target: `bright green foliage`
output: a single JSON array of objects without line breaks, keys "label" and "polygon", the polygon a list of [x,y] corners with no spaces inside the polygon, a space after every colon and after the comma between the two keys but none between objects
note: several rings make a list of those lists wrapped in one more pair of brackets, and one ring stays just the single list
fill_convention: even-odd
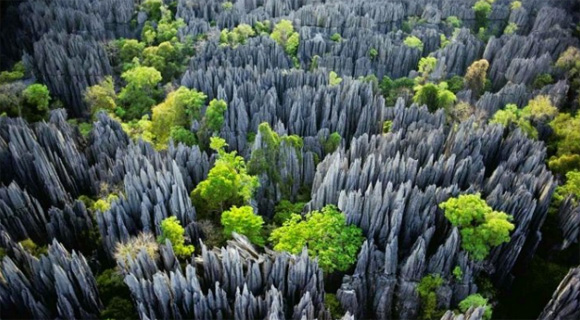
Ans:
[{"label": "bright green foliage", "polygon": [[247,173],[244,159],[233,152],[227,153],[224,149],[227,145],[223,139],[216,137],[211,137],[210,147],[218,152],[218,157],[213,167],[209,172],[207,179],[198,184],[196,188],[192,191],[191,196],[197,207],[221,211],[234,205],[243,205],[249,202],[255,190],[259,184],[257,177],[252,176]]},{"label": "bright green foliage", "polygon": [[197,139],[195,135],[189,130],[181,126],[174,126],[171,128],[170,135],[171,139],[177,144],[182,143],[188,146],[192,146],[197,144]]},{"label": "bright green foliage", "polygon": [[287,200],[282,200],[275,208],[275,214],[273,220],[276,225],[279,226],[283,225],[283,223],[289,220],[293,214],[300,214],[305,205],[304,202],[293,203]]},{"label": "bright green foliage", "polygon": [[549,97],[550,96],[540,95],[529,101],[527,106],[522,110],[522,116],[528,119],[536,121],[543,121],[550,120],[554,118],[558,115],[558,109],[554,106],[553,106]]},{"label": "bright green foliage", "polygon": [[404,44],[409,47],[418,49],[422,51],[423,49],[423,44],[421,40],[418,37],[414,36],[409,36],[404,40]]},{"label": "bright green foliage", "polygon": [[440,48],[445,48],[448,44],[449,46],[450,40],[444,35],[446,34],[440,34]]},{"label": "bright green foliage", "polygon": [[435,275],[431,274],[423,277],[417,286],[416,290],[421,300],[422,319],[434,319],[437,307],[437,297],[436,292],[438,288],[443,284],[443,280],[439,275]]},{"label": "bright green foliage", "polygon": [[118,41],[119,51],[119,57],[123,63],[127,64],[131,62],[134,58],[140,58],[145,48],[145,43],[139,41],[134,39],[122,39]]},{"label": "bright green foliage", "polygon": [[221,216],[221,223],[224,228],[224,235],[231,238],[232,232],[244,235],[253,243],[260,246],[264,246],[264,239],[261,234],[264,221],[262,217],[254,213],[252,206],[245,206],[239,207],[233,206],[230,210],[223,212]]},{"label": "bright green foliage", "polygon": [[511,10],[516,10],[522,7],[522,2],[520,1],[513,1],[510,5]]},{"label": "bright green foliage", "polygon": [[38,246],[35,242],[28,238],[24,240],[19,242],[19,243],[23,248],[26,251],[32,255],[36,257],[40,257],[41,255],[46,254],[48,250],[46,246]]},{"label": "bright green foliage", "polygon": [[543,73],[543,74],[538,75],[535,79],[532,85],[533,88],[538,90],[541,89],[546,86],[554,83],[554,79],[551,75],[547,73]]},{"label": "bright green foliage", "polygon": [[291,56],[296,56],[300,40],[299,33],[295,32],[291,21],[287,20],[282,20],[277,24],[276,24],[272,33],[270,37],[285,49],[286,53]]},{"label": "bright green foliage", "polygon": [[339,85],[342,81],[342,78],[338,76],[336,72],[332,71],[329,74],[329,85],[331,86],[335,86]]},{"label": "bright green foliage", "polygon": [[229,1],[225,1],[227,2],[222,3],[222,8],[227,11],[232,9],[233,7],[233,3]]},{"label": "bright green foliage", "polygon": [[488,304],[488,300],[483,297],[479,294],[472,294],[460,302],[458,306],[461,312],[465,313],[471,307],[484,307],[485,310],[483,316],[483,320],[490,320],[492,316],[492,307]]},{"label": "bright green foliage", "polygon": [[136,119],[128,122],[123,122],[119,119],[121,123],[122,129],[134,140],[142,139],[142,140],[150,143],[155,145],[155,138],[152,133],[152,122],[147,114],[140,119]]},{"label": "bright green foliage", "polygon": [[438,206],[445,211],[445,216],[454,226],[458,227],[462,238],[462,248],[472,256],[476,260],[482,261],[488,254],[491,248],[499,245],[510,240],[510,231],[514,230],[514,225],[511,223],[512,217],[503,212],[495,211],[482,199],[479,194],[471,194],[467,195],[461,195],[456,198],[451,198],[444,202]]},{"label": "bright green foliage", "polygon": [[426,58],[421,58],[418,64],[418,72],[422,75],[415,79],[415,83],[420,84],[424,84],[433,70],[435,69],[437,63],[437,59],[433,57],[424,57]]},{"label": "bright green foliage", "polygon": [[121,76],[126,82],[127,84],[121,91],[118,96],[119,101],[126,109],[125,119],[134,119],[139,118],[150,111],[150,109],[156,102],[154,98],[158,95],[157,85],[162,79],[161,73],[154,68],[150,67],[138,66],[124,72]]},{"label": "bright green foliage", "polygon": [[222,30],[220,36],[220,44],[227,45],[236,46],[239,44],[245,44],[248,38],[253,37],[257,34],[256,33],[253,28],[249,25],[245,24],[241,24],[236,27],[230,31],[226,29]]},{"label": "bright green foliage", "polygon": [[465,83],[465,87],[472,90],[477,96],[482,93],[484,89],[487,75],[487,71],[489,67],[489,63],[486,59],[482,59],[472,63],[468,68],[464,77]]},{"label": "bright green foliage", "polygon": [[529,137],[535,139],[538,137],[538,132],[533,126],[528,119],[523,116],[522,110],[518,109],[517,105],[512,104],[508,104],[503,110],[498,110],[494,115],[490,121],[490,123],[497,123],[503,125],[506,129],[513,125],[518,127]]},{"label": "bright green foliage", "polygon": [[493,1],[485,0],[478,0],[474,5],[472,9],[473,9],[475,13],[476,25],[476,30],[479,30],[480,28],[484,28],[486,27],[488,22],[488,18],[491,12],[492,8],[491,3],[493,3]]},{"label": "bright green foliage", "polygon": [[177,34],[180,27],[186,26],[182,19],[174,20],[171,11],[162,7],[161,9],[162,17],[157,26],[157,42],[161,43],[166,41],[177,42]]},{"label": "bright green foliage", "polygon": [[580,154],[580,129],[580,114],[578,114],[574,117],[567,113],[562,113],[557,116],[550,123],[556,138],[557,155],[559,156],[576,154]]},{"label": "bright green foliage", "polygon": [[557,187],[553,196],[553,200],[559,205],[567,196],[572,196],[572,200],[577,204],[580,199],[580,171],[573,170],[575,171],[570,171],[566,173],[566,183]]},{"label": "bright green foliage", "polygon": [[369,51],[369,56],[372,60],[376,59],[378,55],[378,51],[374,48],[371,48]]},{"label": "bright green foliage", "polygon": [[446,109],[450,108],[456,100],[456,96],[447,87],[447,82],[442,82],[437,85],[432,83],[428,83],[424,85],[419,85],[414,88],[415,92],[413,99],[414,102],[420,105],[426,105],[432,113],[433,112],[441,108]]},{"label": "bright green foliage", "polygon": [[564,174],[569,171],[574,170],[580,170],[580,155],[576,154],[567,154],[557,157],[553,157],[550,159],[548,164],[550,169],[554,172],[561,174]]},{"label": "bright green foliage", "polygon": [[383,133],[385,134],[391,131],[393,123],[393,121],[391,120],[386,120],[388,121],[384,121],[383,126]]},{"label": "bright green foliage", "polygon": [[305,245],[311,257],[318,257],[319,266],[327,273],[331,273],[336,270],[341,271],[346,271],[356,260],[356,255],[363,240],[362,232],[357,226],[346,226],[345,216],[334,206],[328,204],[320,211],[314,211],[307,214],[305,218],[298,215],[292,215],[290,219],[285,222],[283,226],[274,230],[269,238],[274,243],[274,249],[278,251],[287,251],[294,254],[300,253]]},{"label": "bright green foliage", "polygon": [[157,70],[161,73],[164,80],[168,81],[178,76],[183,69],[182,63],[183,58],[182,54],[178,48],[168,41],[166,41],[159,44],[159,46],[151,46],[144,49],[142,65],[155,68]]},{"label": "bright green foliage", "polygon": [[456,266],[453,270],[452,272],[455,277],[457,281],[462,281],[463,277],[463,272],[460,266]]},{"label": "bright green foliage", "polygon": [[24,100],[24,107],[22,110],[22,116],[30,122],[34,122],[39,121],[47,117],[49,109],[50,95],[48,88],[44,85],[40,84],[32,84],[25,89],[22,93]]},{"label": "bright green foliage", "polygon": [[515,33],[518,29],[518,25],[516,23],[512,22],[511,22],[505,27],[504,32],[504,34],[511,34]]},{"label": "bright green foliage", "polygon": [[266,20],[261,22],[259,21],[258,21],[254,24],[254,28],[258,34],[270,34],[271,29],[270,22],[271,21]]},{"label": "bright green foliage", "polygon": [[462,21],[456,16],[449,16],[448,18],[447,16],[446,22],[448,25],[454,28],[460,28],[462,25]]},{"label": "bright green foliage", "polygon": [[89,107],[93,116],[101,110],[105,111],[106,113],[110,113],[114,112],[117,107],[115,101],[117,97],[115,91],[112,77],[107,75],[101,82],[97,84],[87,88],[84,94],[84,100]]},{"label": "bright green foliage", "polygon": [[464,89],[464,79],[460,76],[456,75],[451,78],[447,80],[448,85],[448,89],[455,94],[460,91]]},{"label": "bright green foliage", "polygon": [[142,10],[146,13],[147,13],[149,19],[154,21],[158,21],[161,17],[161,8],[163,4],[162,0],[145,0],[141,5]]},{"label": "bright green foliage", "polygon": [[339,33],[335,33],[329,38],[333,41],[336,42],[340,42],[342,39],[341,35]]},{"label": "bright green foliage", "polygon": [[223,124],[225,117],[224,113],[227,109],[227,103],[223,100],[213,99],[210,103],[206,111],[204,118],[205,127],[206,127],[208,131],[212,132],[216,132],[220,130]]},{"label": "bright green foliage", "polygon": [[200,110],[207,96],[203,93],[188,89],[183,86],[169,94],[164,102],[156,106],[152,110],[152,125],[151,132],[156,141],[156,145],[162,149],[166,147],[172,132],[168,128],[188,126],[191,118],[198,119]]},{"label": "bright green foliage", "polygon": [[104,212],[110,210],[111,204],[119,199],[118,195],[117,195],[113,193],[111,194],[110,194],[105,198],[100,199],[94,202],[92,208],[93,211],[97,211]]},{"label": "bright green foliage", "polygon": [[13,82],[19,80],[23,78],[25,74],[25,70],[24,65],[22,62],[18,62],[13,66],[12,71],[6,71],[0,72],[0,84],[3,84]]},{"label": "bright green foliage", "polygon": [[384,76],[379,85],[380,90],[384,97],[387,106],[391,106],[395,104],[398,97],[403,96],[411,96],[413,93],[413,88],[415,84],[414,80],[405,77],[397,79],[393,81],[389,76]]},{"label": "bright green foliage", "polygon": [[161,244],[165,244],[168,239],[172,244],[173,249],[176,255],[185,258],[189,258],[193,254],[194,250],[194,245],[185,245],[185,240],[184,233],[185,235],[185,230],[175,216],[171,216],[163,220],[160,227],[162,232],[157,241]]},{"label": "bright green foliage", "polygon": [[335,133],[330,134],[327,139],[324,143],[323,145],[325,153],[329,154],[330,153],[334,152],[340,145],[342,138],[338,132],[333,132]]}]

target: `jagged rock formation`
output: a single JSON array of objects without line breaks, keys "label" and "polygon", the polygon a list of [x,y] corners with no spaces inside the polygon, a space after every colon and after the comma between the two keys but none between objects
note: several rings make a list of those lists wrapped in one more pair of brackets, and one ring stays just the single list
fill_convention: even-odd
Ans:
[{"label": "jagged rock formation", "polygon": [[554,293],[552,298],[546,306],[539,318],[543,320],[560,319],[575,319],[580,317],[580,268],[572,268],[562,281]]},{"label": "jagged rock formation", "polygon": [[[550,198],[555,186],[551,175],[544,165],[545,149],[516,132],[503,139],[503,128],[495,126],[474,129],[471,121],[463,122],[456,131],[445,130],[443,113],[428,114],[425,108],[412,107],[406,110],[401,100],[388,116],[393,122],[391,133],[381,136],[363,136],[353,139],[348,150],[343,149],[325,158],[318,167],[312,190],[312,199],[306,210],[318,209],[327,204],[336,204],[347,215],[347,221],[360,227],[368,239],[374,240],[362,248],[354,275],[345,277],[342,288],[338,295],[345,309],[360,318],[370,317],[385,318],[416,318],[420,301],[411,298],[417,283],[424,275],[435,272],[446,278],[445,289],[437,292],[446,309],[474,291],[473,277],[484,268],[498,285],[507,285],[511,280],[510,271],[518,259],[527,259],[532,255],[541,238],[539,227],[545,219]],[[458,237],[437,207],[439,203],[456,194],[481,192],[491,206],[513,215],[516,227],[510,242],[492,250],[486,266],[468,261],[460,248]],[[450,273],[455,265],[460,265],[464,274],[462,283],[457,284]]]},{"label": "jagged rock formation", "polygon": [[306,251],[297,256],[281,253],[268,252],[260,255],[245,237],[234,234],[234,240],[228,242],[228,246],[218,249],[210,250],[202,243],[201,256],[196,265],[188,263],[184,269],[177,263],[169,242],[160,252],[164,268],[158,268],[152,258],[143,251],[134,259],[129,259],[122,267],[126,273],[125,280],[131,291],[141,318],[190,318],[281,319],[332,319],[323,304],[324,298],[324,289],[322,273],[316,262],[309,258]]},{"label": "jagged rock formation", "polygon": [[74,251],[70,253],[59,243],[55,239],[48,249],[48,253],[37,258],[31,255],[23,249],[21,245],[15,244],[6,233],[2,233],[0,239],[2,246],[8,250],[8,256],[3,258],[0,269],[4,280],[0,282],[0,301],[3,317],[10,318],[17,318],[21,317],[41,319],[56,318],[69,318],[97,319],[102,306],[99,297],[94,277],[84,257]]}]

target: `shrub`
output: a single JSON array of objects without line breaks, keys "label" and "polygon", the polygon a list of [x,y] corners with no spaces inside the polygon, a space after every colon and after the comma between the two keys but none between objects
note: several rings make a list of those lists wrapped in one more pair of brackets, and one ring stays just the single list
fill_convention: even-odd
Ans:
[{"label": "shrub", "polygon": [[548,163],[550,170],[556,173],[565,174],[570,171],[575,170],[580,170],[580,155],[576,154],[565,154],[557,157],[555,156],[551,158]]},{"label": "shrub", "polygon": [[334,152],[340,145],[342,138],[338,132],[333,132],[335,133],[330,134],[327,139],[324,143],[323,145],[325,153],[329,154],[330,153]]},{"label": "shrub", "polygon": [[375,48],[371,48],[369,51],[369,57],[374,60],[375,59],[376,59],[378,55],[378,51]]},{"label": "shrub", "polygon": [[299,33],[295,32],[291,21],[287,20],[282,20],[277,24],[276,24],[272,33],[270,37],[285,49],[286,53],[291,56],[296,56],[300,40]]},{"label": "shrub", "polygon": [[339,33],[335,33],[329,38],[333,41],[336,42],[340,42],[342,39],[341,35]]},{"label": "shrub", "polygon": [[541,89],[546,86],[554,83],[554,80],[551,75],[547,73],[542,73],[544,74],[539,74],[535,79],[532,85],[533,88],[537,90]]},{"label": "shrub", "polygon": [[423,277],[417,286],[416,290],[421,300],[422,318],[425,319],[432,319],[436,317],[435,313],[437,308],[437,297],[436,292],[438,288],[442,285],[443,279],[438,275],[428,275]]},{"label": "shrub", "polygon": [[455,268],[453,270],[453,275],[454,275],[456,280],[458,281],[462,281],[463,277],[463,273],[460,266],[455,266]]},{"label": "shrub", "polygon": [[381,81],[379,88],[381,92],[385,98],[386,105],[391,106],[395,104],[397,98],[402,95],[409,96],[413,93],[413,88],[415,84],[414,80],[405,77],[393,80],[386,75]]},{"label": "shrub", "polygon": [[225,115],[224,114],[227,109],[227,103],[223,100],[213,99],[210,103],[206,111],[204,118],[204,122],[207,129],[211,132],[216,132],[220,130],[222,126],[225,119]]},{"label": "shrub", "polygon": [[299,215],[304,207],[306,203],[303,202],[293,203],[287,200],[282,200],[275,208],[275,214],[273,220],[274,223],[279,226],[283,225],[283,223],[289,220],[293,214]]},{"label": "shrub", "polygon": [[112,113],[117,107],[115,101],[117,97],[115,92],[113,80],[111,76],[106,76],[102,81],[97,84],[87,88],[84,94],[84,100],[87,104],[91,111],[91,115],[97,115],[98,111],[102,110],[108,113]]},{"label": "shrub", "polygon": [[342,81],[342,78],[339,77],[336,72],[332,71],[329,74],[329,85],[331,86],[335,86],[339,85]]},{"label": "shrub", "polygon": [[504,34],[511,34],[515,33],[518,29],[518,25],[516,23],[512,22],[511,22],[505,27],[504,32]]},{"label": "shrub", "polygon": [[472,63],[467,70],[464,78],[465,82],[465,86],[473,91],[477,96],[483,92],[487,75],[487,71],[489,67],[489,63],[486,59],[482,59]]},{"label": "shrub", "polygon": [[340,302],[337,298],[335,294],[333,294],[325,293],[324,298],[324,304],[326,308],[330,311],[332,318],[333,319],[341,319],[344,315],[345,313]]},{"label": "shrub", "polygon": [[476,30],[479,30],[480,28],[484,28],[486,27],[488,22],[488,18],[491,12],[492,8],[491,3],[494,1],[484,0],[480,0],[476,2],[472,8],[473,9],[475,13],[476,25]]},{"label": "shrub", "polygon": [[426,105],[432,113],[433,112],[441,108],[446,109],[450,108],[456,100],[455,94],[448,90],[446,82],[443,82],[438,85],[430,83],[423,85],[419,85],[415,87],[415,94],[413,98],[414,102],[420,105]]},{"label": "shrub", "polygon": [[227,2],[222,3],[222,8],[227,11],[232,9],[233,7],[233,3],[229,1],[225,1]]},{"label": "shrub", "polygon": [[103,212],[110,210],[111,205],[113,201],[117,201],[119,198],[116,194],[112,193],[105,198],[101,199],[100,199],[93,203],[93,205],[91,209],[94,211],[98,211]]},{"label": "shrub", "polygon": [[124,320],[135,319],[137,316],[132,303],[128,298],[130,296],[130,292],[128,288],[125,284],[122,275],[114,269],[107,269],[96,278],[96,283],[99,293],[99,297],[103,303],[104,307],[101,311],[100,318],[107,319],[113,319]]},{"label": "shrub", "polygon": [[118,98],[122,105],[126,107],[125,119],[134,119],[139,118],[150,111],[151,107],[155,104],[156,100],[154,99],[158,94],[156,87],[162,78],[161,73],[154,68],[150,67],[137,66],[123,73],[121,76],[128,84],[120,91]]},{"label": "shrub", "polygon": [[127,257],[129,256],[134,260],[141,251],[147,252],[145,253],[154,260],[156,260],[158,256],[158,245],[153,235],[149,233],[140,233],[138,236],[130,238],[127,242],[123,243],[119,242],[116,246],[114,256],[116,261],[121,262],[127,263]]},{"label": "shrub", "polygon": [[294,254],[300,253],[305,245],[308,249],[308,252],[311,257],[318,257],[318,264],[326,273],[331,273],[336,270],[345,271],[356,261],[356,255],[363,240],[362,231],[356,226],[347,226],[344,215],[334,206],[328,204],[320,211],[314,211],[307,214],[305,219],[298,215],[292,215],[290,220],[286,221],[283,226],[274,230],[271,235],[270,239],[274,245],[274,249],[278,251],[287,251]]},{"label": "shrub", "polygon": [[171,138],[176,144],[181,143],[188,146],[192,146],[197,144],[197,139],[195,135],[189,130],[181,126],[173,126],[172,128],[171,126],[170,136]]},{"label": "shrub", "polygon": [[498,110],[494,115],[490,121],[490,123],[496,123],[500,124],[506,128],[510,128],[513,124],[514,125],[520,128],[529,138],[536,139],[538,136],[538,132],[528,120],[522,116],[522,111],[518,109],[517,105],[512,104],[508,104],[503,110]]},{"label": "shrub", "polygon": [[168,239],[172,244],[173,249],[176,255],[183,258],[187,258],[191,256],[194,251],[194,245],[185,245],[185,240],[184,233],[185,235],[185,230],[175,216],[172,216],[165,219],[161,222],[161,234],[158,238],[158,242],[161,244],[165,244]]},{"label": "shrub", "polygon": [[40,257],[41,255],[46,254],[48,250],[46,246],[38,246],[34,241],[29,238],[19,242],[23,249],[32,255],[36,257]]},{"label": "shrub", "polygon": [[462,22],[458,17],[454,16],[449,16],[448,18],[447,16],[446,22],[448,25],[454,28],[459,28],[462,26]]},{"label": "shrub", "polygon": [[456,198],[451,198],[444,202],[438,206],[445,211],[445,216],[454,226],[458,227],[462,238],[462,248],[472,256],[476,260],[483,260],[488,254],[491,248],[499,245],[510,240],[510,231],[514,230],[514,225],[511,223],[512,217],[503,212],[495,211],[481,198],[479,194],[472,194],[468,195],[461,195]]},{"label": "shrub", "polygon": [[484,307],[485,311],[484,310],[483,320],[490,320],[492,316],[492,307],[488,304],[488,300],[483,297],[479,294],[472,294],[460,302],[458,306],[461,312],[466,313],[469,308],[474,307]]},{"label": "shrub", "polygon": [[25,89],[22,93],[24,100],[24,107],[22,110],[22,116],[30,122],[34,122],[39,121],[45,119],[48,115],[50,98],[50,94],[48,89],[45,85],[39,84],[32,84]]},{"label": "shrub", "polygon": [[415,36],[409,36],[404,40],[404,44],[409,47],[418,49],[422,51],[423,49],[423,44],[421,40]]},{"label": "shrub", "polygon": [[460,76],[456,75],[451,78],[447,80],[448,85],[448,89],[455,94],[460,91],[464,89],[464,79]]},{"label": "shrub", "polygon": [[522,7],[522,2],[520,1],[513,1],[510,5],[511,10],[516,10]]},{"label": "shrub", "polygon": [[261,234],[264,222],[261,216],[255,214],[252,207],[248,206],[237,207],[233,206],[230,210],[223,212],[221,216],[221,223],[224,228],[224,235],[230,238],[233,232],[244,235],[253,243],[260,246],[264,246],[264,240]]},{"label": "shrub", "polygon": [[392,125],[393,125],[393,121],[389,120],[383,122],[383,133],[385,134],[391,131]]},{"label": "shrub", "polygon": [[428,78],[431,73],[435,68],[437,63],[437,59],[433,57],[424,57],[426,58],[421,58],[418,64],[418,71],[421,75],[414,80],[418,84],[423,84]]},{"label": "shrub", "polygon": [[12,67],[12,71],[6,71],[0,72],[0,84],[3,84],[13,82],[21,79],[24,78],[25,74],[25,70],[24,65],[22,62],[18,62]]}]

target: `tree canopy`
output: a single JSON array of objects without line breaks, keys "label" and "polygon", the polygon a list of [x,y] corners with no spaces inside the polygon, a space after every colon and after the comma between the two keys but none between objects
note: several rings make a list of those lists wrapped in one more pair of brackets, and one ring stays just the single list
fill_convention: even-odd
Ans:
[{"label": "tree canopy", "polygon": [[264,245],[264,239],[261,233],[264,222],[263,218],[255,213],[251,206],[244,206],[240,207],[234,206],[221,214],[221,223],[224,228],[223,232],[226,237],[231,237],[233,232],[244,235],[253,243],[260,246]]},{"label": "tree canopy", "polygon": [[157,241],[161,244],[165,244],[165,240],[169,240],[172,244],[173,249],[176,255],[186,258],[191,256],[194,251],[194,245],[185,245],[185,230],[175,216],[171,216],[163,220],[160,227],[162,232]]},{"label": "tree canopy", "polygon": [[320,211],[313,211],[307,214],[304,218],[299,215],[294,214],[283,225],[272,232],[270,239],[274,245],[274,249],[278,251],[286,251],[296,254],[302,251],[304,247],[308,248],[309,255],[312,257],[318,257],[318,262],[320,266],[325,272],[330,273],[336,270],[341,271],[346,271],[356,260],[356,255],[363,240],[362,231],[357,227],[352,225],[347,226],[344,215],[334,205],[327,205]]},{"label": "tree canopy", "polygon": [[499,245],[510,240],[510,232],[516,227],[511,223],[512,217],[504,212],[495,211],[481,198],[479,194],[470,194],[466,195],[461,195],[456,198],[451,198],[444,202],[438,206],[445,211],[445,216],[454,226],[458,227],[462,238],[462,248],[472,256],[475,260],[483,260],[488,254],[491,248]]}]

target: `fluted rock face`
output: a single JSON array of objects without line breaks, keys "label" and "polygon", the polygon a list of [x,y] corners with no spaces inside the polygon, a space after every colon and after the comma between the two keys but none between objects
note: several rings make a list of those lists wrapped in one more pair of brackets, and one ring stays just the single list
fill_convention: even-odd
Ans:
[{"label": "fluted rock face", "polygon": [[330,319],[330,315],[323,305],[324,297],[324,288],[321,271],[316,262],[309,258],[306,251],[297,256],[281,253],[268,252],[260,255],[245,237],[234,234],[234,240],[230,241],[227,247],[210,251],[206,246],[202,244],[202,253],[197,265],[187,263],[184,272],[179,264],[171,264],[166,261],[175,261],[170,243],[161,252],[164,267],[160,269],[146,252],[141,252],[136,258],[128,260],[123,267],[126,273],[125,280],[131,291],[141,318],[201,318],[205,319],[218,318],[254,319],[266,318],[271,319]]},{"label": "fluted rock face", "polygon": [[82,255],[75,252],[70,253],[59,243],[55,239],[48,249],[48,253],[37,258],[24,251],[21,246],[13,243],[9,246],[5,246],[11,242],[10,237],[3,232],[1,241],[4,247],[9,248],[8,256],[3,258],[0,269],[4,280],[0,282],[0,301],[3,317],[10,318],[27,318],[44,319],[55,318],[72,319],[76,318],[91,319],[97,319],[102,306],[99,298],[95,280],[86,260]]},{"label": "fluted rock face", "polygon": [[464,314],[456,314],[452,311],[448,310],[442,317],[441,320],[480,320],[484,319],[483,315],[484,317],[485,308],[481,307],[477,307],[477,308],[472,307]]},{"label": "fluted rock face", "polygon": [[[421,117],[425,110],[413,106],[406,110],[400,102],[395,109],[391,133],[380,136],[363,136],[353,139],[348,150],[342,149],[327,157],[319,165],[313,186],[312,199],[306,209],[317,209],[327,204],[336,204],[347,215],[347,221],[360,227],[368,239],[375,241],[362,249],[354,275],[345,277],[339,296],[346,310],[359,317],[397,318],[416,318],[419,301],[414,296],[415,285],[424,275],[435,272],[445,279],[444,289],[437,292],[447,309],[475,290],[472,279],[484,265],[468,262],[460,247],[457,231],[452,229],[437,205],[450,197],[463,193],[480,192],[491,206],[513,215],[516,228],[510,242],[492,250],[486,261],[494,267],[486,270],[498,285],[510,284],[511,278],[510,272],[517,260],[530,258],[541,238],[540,227],[544,220],[554,186],[552,176],[544,166],[545,150],[542,144],[528,140],[518,131],[503,139],[503,128],[496,126],[474,128],[471,121],[464,122],[455,130],[443,129],[442,113]],[[461,266],[464,274],[462,283],[457,282],[450,273],[455,265]],[[433,254],[427,254],[427,247],[438,248]]]},{"label": "fluted rock face", "polygon": [[559,209],[558,222],[559,227],[562,232],[563,240],[561,248],[563,250],[569,247],[571,244],[578,243],[579,238],[580,224],[580,205],[574,202],[572,196],[568,196],[565,200],[561,205]]},{"label": "fluted rock face", "polygon": [[554,293],[551,299],[544,309],[538,319],[546,320],[567,319],[577,319],[580,315],[580,268],[572,268],[562,281]]}]

